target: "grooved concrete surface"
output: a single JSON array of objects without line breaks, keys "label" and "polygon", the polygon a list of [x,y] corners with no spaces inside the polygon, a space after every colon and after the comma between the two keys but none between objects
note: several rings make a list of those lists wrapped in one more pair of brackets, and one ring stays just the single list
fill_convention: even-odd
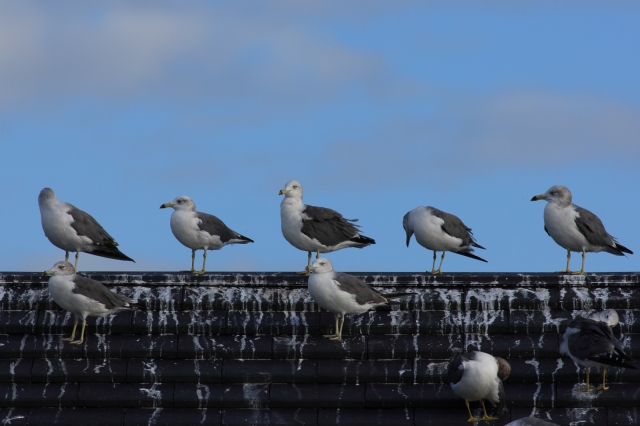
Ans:
[{"label": "grooved concrete surface", "polygon": [[338,425],[468,425],[464,402],[452,393],[446,375],[447,362],[458,352],[478,349],[509,359],[513,371],[505,386],[509,412],[491,424],[500,425],[531,414],[564,425],[640,425],[640,370],[609,369],[610,391],[585,394],[577,391],[576,383],[584,381],[584,372],[557,352],[565,320],[606,308],[618,309],[621,323],[613,330],[633,356],[640,354],[640,273],[597,274],[580,277],[545,274],[463,274],[436,276],[404,273],[356,274],[382,292],[412,291],[416,293],[386,309],[346,318],[343,342],[328,341],[320,335],[333,333],[333,315],[319,310],[306,291],[306,278],[286,273],[213,273],[199,276],[165,273],[82,273],[128,296],[147,301],[147,312],[123,313],[103,319],[90,318],[85,342],[81,347],[59,341],[60,334],[69,335],[74,317],[58,308],[48,295],[46,277],[30,273],[0,273],[0,421],[9,425]]}]

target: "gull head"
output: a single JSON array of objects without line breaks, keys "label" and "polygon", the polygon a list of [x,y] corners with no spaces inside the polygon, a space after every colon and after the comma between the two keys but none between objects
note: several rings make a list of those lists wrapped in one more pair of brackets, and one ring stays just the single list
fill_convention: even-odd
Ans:
[{"label": "gull head", "polygon": [[589,316],[589,318],[596,321],[601,322],[607,323],[612,328],[616,326],[619,322],[619,317],[615,309],[607,309],[606,310],[594,313]]},{"label": "gull head", "polygon": [[44,272],[43,275],[54,276],[74,275],[76,272],[74,266],[70,263],[65,261],[61,261],[54,264],[53,268]]},{"label": "gull head", "polygon": [[317,258],[310,267],[310,271],[314,273],[324,273],[331,272],[334,270],[332,264],[330,260],[325,258]]},{"label": "gull head", "polygon": [[38,197],[38,203],[40,204],[45,203],[50,200],[54,200],[56,199],[54,191],[50,188],[45,188],[43,189],[42,189]]},{"label": "gull head", "polygon": [[190,211],[195,211],[196,207],[195,204],[191,198],[187,196],[180,196],[176,198],[171,202],[167,203],[161,205],[160,208],[168,208],[170,207],[177,211],[179,210]]},{"label": "gull head", "polygon": [[545,200],[550,203],[555,203],[564,206],[571,204],[572,200],[572,196],[570,191],[567,187],[560,185],[555,185],[547,190],[544,194],[537,195],[532,198],[531,201]]},{"label": "gull head", "polygon": [[288,198],[295,198],[302,199],[303,194],[303,190],[301,184],[294,180],[287,182],[284,188],[280,190],[278,195],[284,195]]}]

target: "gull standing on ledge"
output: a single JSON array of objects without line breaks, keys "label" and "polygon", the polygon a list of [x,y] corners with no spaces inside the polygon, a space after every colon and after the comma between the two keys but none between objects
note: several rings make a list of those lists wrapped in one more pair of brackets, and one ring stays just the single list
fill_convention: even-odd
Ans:
[{"label": "gull standing on ledge", "polygon": [[68,203],[57,200],[53,190],[49,188],[43,188],[40,193],[38,199],[42,226],[45,234],[52,244],[65,251],[65,261],[69,260],[69,252],[75,252],[75,269],[78,268],[79,253],[84,252],[94,255],[118,260],[135,261],[118,250],[118,244],[102,227],[92,216]]},{"label": "gull standing on ledge", "polygon": [[[421,206],[410,211],[403,217],[403,224],[406,234],[406,245],[409,246],[411,236],[415,233],[416,242],[433,252],[432,274],[441,274],[441,268],[446,252],[448,251],[485,262],[486,260],[472,254],[474,247],[486,249],[476,243],[471,231],[458,217],[429,206]],[[437,250],[442,252],[439,268],[435,270],[436,254]]]},{"label": "gull standing on ledge", "polygon": [[291,181],[286,184],[284,189],[279,191],[279,195],[286,195],[281,204],[281,227],[283,235],[290,244],[299,249],[308,252],[308,264],[304,271],[298,273],[309,275],[312,252],[316,252],[316,258],[320,258],[320,253],[327,253],[349,247],[361,248],[375,244],[375,240],[359,234],[358,228],[360,226],[352,224],[359,219],[346,219],[339,213],[331,209],[306,205],[302,203],[303,189],[299,182]]},{"label": "gull standing on ledge", "polygon": [[[140,309],[140,306],[137,301],[113,292],[99,282],[76,274],[74,267],[67,261],[56,262],[52,269],[45,271],[43,275],[52,276],[49,280],[48,287],[51,296],[58,305],[65,310],[76,315],[72,333],[70,338],[61,338],[61,340],[68,341],[72,344],[81,344],[84,340],[86,321],[87,316],[97,316],[102,317],[122,311]],[[83,321],[80,339],[75,340],[75,334],[79,319]]]},{"label": "gull standing on ledge", "polygon": [[[559,245],[567,250],[567,263],[566,270],[556,272],[580,275],[584,274],[586,252],[599,252],[604,251],[621,257],[626,253],[633,254],[632,251],[618,243],[615,238],[608,234],[600,219],[593,213],[572,203],[572,195],[568,188],[561,185],[557,185],[550,188],[546,193],[534,196],[530,201],[545,200],[549,203],[544,208],[544,217],[545,231]],[[576,252],[582,252],[582,269],[577,272],[570,272],[571,251]]]},{"label": "gull standing on ledge", "polygon": [[[354,276],[334,271],[331,261],[325,258],[317,258],[310,267],[311,274],[308,280],[308,291],[317,304],[335,315],[335,334],[323,336],[333,340],[341,340],[345,314],[362,314],[378,306],[388,304],[391,299],[413,295],[413,293],[404,293],[382,294],[371,288],[361,280]],[[340,326],[338,326],[338,316],[342,317]]]},{"label": "gull standing on ledge", "polygon": [[[625,352],[623,346],[614,335],[610,327],[607,323],[590,319],[579,318],[571,321],[562,337],[560,348],[560,354],[568,355],[575,363],[586,368],[586,386],[580,391],[589,392],[596,390],[608,390],[606,383],[606,373],[608,365],[636,369],[635,365],[628,363],[631,359]],[[602,367],[602,384],[595,389],[589,386],[590,368]]]},{"label": "gull standing on ledge", "polygon": [[[192,266],[190,271],[182,271],[197,274],[205,274],[207,250],[218,250],[227,245],[253,243],[254,241],[230,229],[218,218],[209,214],[196,211],[195,203],[188,196],[179,196],[172,201],[161,205],[160,209],[170,207],[174,209],[170,219],[171,230],[178,241],[192,250]],[[195,251],[203,249],[203,265],[201,271],[195,271]]]},{"label": "gull standing on ledge", "polygon": [[[490,401],[493,405],[498,407],[497,411],[499,415],[506,411],[504,388],[502,382],[508,378],[511,368],[508,362],[502,358],[493,356],[480,351],[473,351],[468,353],[457,355],[450,363],[448,367],[448,375],[452,390],[459,396],[464,399],[470,416],[467,422],[498,420],[498,418],[488,416],[484,403],[485,399]],[[484,416],[481,418],[474,418],[468,402],[481,400]]]}]

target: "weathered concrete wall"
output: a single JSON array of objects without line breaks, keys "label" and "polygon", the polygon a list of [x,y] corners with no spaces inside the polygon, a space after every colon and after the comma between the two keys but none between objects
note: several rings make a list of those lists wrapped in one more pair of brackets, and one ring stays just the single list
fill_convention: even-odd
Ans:
[{"label": "weathered concrete wall", "polygon": [[446,375],[447,362],[458,352],[478,349],[510,359],[513,373],[505,385],[509,413],[494,425],[532,414],[563,424],[640,424],[640,370],[610,369],[611,390],[586,394],[577,391],[576,382],[584,382],[584,373],[570,359],[558,357],[559,338],[565,320],[606,308],[618,309],[621,321],[614,331],[632,355],[640,354],[640,290],[639,273],[600,274],[583,277],[533,274],[460,274],[435,277],[415,274],[357,274],[382,292],[411,291],[417,293],[384,310],[346,318],[343,342],[328,341],[320,335],[333,333],[333,315],[319,310],[306,290],[306,278],[285,273],[226,273],[201,276],[161,273],[85,273],[121,293],[147,302],[147,312],[123,313],[104,319],[90,319],[85,343],[80,347],[59,341],[59,334],[69,335],[74,317],[58,308],[48,295],[46,277],[28,273],[0,273],[0,391],[3,397],[0,419],[12,419],[9,424],[102,424],[106,425],[171,424],[211,424],[240,425],[260,424],[431,425],[468,424],[464,402],[452,393]]}]

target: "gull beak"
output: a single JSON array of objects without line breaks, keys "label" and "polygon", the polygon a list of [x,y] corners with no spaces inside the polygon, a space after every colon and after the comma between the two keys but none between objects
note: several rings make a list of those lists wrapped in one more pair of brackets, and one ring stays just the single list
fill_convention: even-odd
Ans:
[{"label": "gull beak", "polygon": [[408,234],[406,240],[406,246],[409,247],[411,237],[412,236]]},{"label": "gull beak", "polygon": [[51,270],[47,270],[42,273],[42,276],[48,276],[53,275],[53,271]]},{"label": "gull beak", "polygon": [[175,206],[174,205],[173,203],[169,202],[170,203],[165,203],[160,206],[161,210],[163,208],[167,208]]},{"label": "gull beak", "polygon": [[531,201],[546,200],[546,195],[542,194],[538,195],[537,195],[533,197],[532,197]]},{"label": "gull beak", "polygon": [[279,195],[285,195],[291,191],[286,189],[281,189],[278,194]]}]

